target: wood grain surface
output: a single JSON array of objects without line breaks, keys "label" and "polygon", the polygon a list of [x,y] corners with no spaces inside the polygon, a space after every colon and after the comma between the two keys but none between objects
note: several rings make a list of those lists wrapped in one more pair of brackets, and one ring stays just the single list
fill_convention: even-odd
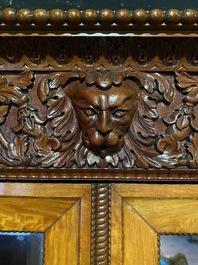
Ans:
[{"label": "wood grain surface", "polygon": [[86,191],[90,189],[90,185],[88,184],[65,184],[61,183],[57,184],[53,183],[27,183],[19,182],[21,183],[13,182],[12,183],[6,182],[1,182],[0,185],[0,196],[13,197],[27,197],[46,198],[44,197],[50,198],[48,197],[55,198],[78,198],[82,196]]},{"label": "wood grain surface", "polygon": [[123,259],[123,264],[126,265],[135,264],[139,265],[158,264],[158,242],[157,233],[149,223],[136,211],[126,202],[123,205],[123,213],[124,217],[123,224],[123,254],[124,252]]},{"label": "wood grain surface", "polygon": [[56,199],[48,198],[50,199],[44,198],[22,198],[14,197],[10,198],[0,197],[0,231],[27,231],[44,232],[58,219],[78,200],[76,199]]},{"label": "wood grain surface", "polygon": [[71,184],[51,184],[9,183],[0,183],[0,230],[11,232],[15,231],[20,232],[42,232],[44,235],[44,265],[86,265],[90,263],[91,219],[91,185]]},{"label": "wood grain surface", "polygon": [[186,185],[176,184],[171,185],[169,184],[153,184],[151,185],[147,183],[148,184],[134,184],[126,183],[124,184],[112,184],[113,187],[116,187],[116,190],[122,197],[126,198],[130,197],[137,198],[142,198],[140,197],[147,198],[195,198],[197,197],[197,193],[198,185],[196,184],[184,184]]},{"label": "wood grain surface", "polygon": [[[198,232],[197,226],[198,220],[198,185],[166,185],[161,185],[157,184],[151,185],[145,184],[141,185],[135,184],[113,184],[112,191],[112,222],[111,245],[112,264],[126,265],[130,264],[145,265],[149,264],[158,265],[159,261],[158,250],[159,252],[159,234],[197,234]],[[122,259],[117,258],[119,254]]]},{"label": "wood grain surface", "polygon": [[45,265],[60,265],[58,264],[67,265],[65,264],[75,265],[79,264],[79,228],[80,218],[79,214],[80,204],[79,200],[72,208],[59,219],[57,221],[50,229],[46,231],[45,236]]}]

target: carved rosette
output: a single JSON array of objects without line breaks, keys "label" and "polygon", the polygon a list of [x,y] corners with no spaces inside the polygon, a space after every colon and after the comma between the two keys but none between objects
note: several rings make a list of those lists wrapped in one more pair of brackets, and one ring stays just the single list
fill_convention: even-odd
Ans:
[{"label": "carved rosette", "polygon": [[52,72],[45,74],[36,74],[31,71],[26,71],[18,75],[6,75],[1,77],[0,84],[0,159],[1,167],[66,168],[139,168],[145,169],[150,168],[197,168],[198,125],[197,108],[197,90],[198,78],[196,74],[180,72],[174,74],[164,73],[150,73],[130,70],[118,71],[109,71],[103,67],[97,70],[83,71]]}]

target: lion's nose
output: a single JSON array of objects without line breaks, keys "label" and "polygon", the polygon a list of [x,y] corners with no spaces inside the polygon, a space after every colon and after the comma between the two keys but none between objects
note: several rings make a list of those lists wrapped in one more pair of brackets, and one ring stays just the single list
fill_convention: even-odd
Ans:
[{"label": "lion's nose", "polygon": [[101,111],[101,113],[99,113],[97,122],[96,127],[96,129],[104,138],[107,134],[108,136],[108,133],[112,131],[112,127],[110,117],[110,113],[107,111]]}]

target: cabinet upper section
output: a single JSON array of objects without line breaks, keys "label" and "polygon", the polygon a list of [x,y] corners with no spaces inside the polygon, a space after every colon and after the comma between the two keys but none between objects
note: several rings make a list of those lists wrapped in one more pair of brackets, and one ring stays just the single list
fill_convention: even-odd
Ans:
[{"label": "cabinet upper section", "polygon": [[60,178],[105,179],[104,172],[111,172],[111,176],[106,175],[106,179],[153,179],[160,178],[169,179],[169,175],[162,175],[170,172],[177,172],[177,180],[183,173],[182,178],[197,179],[196,174],[198,167],[198,133],[197,96],[198,92],[197,55],[198,44],[194,38],[113,38],[40,38],[1,38],[0,61],[1,68],[0,91],[0,158],[1,170],[11,178],[15,169],[31,172],[44,172],[52,177],[60,173]]}]

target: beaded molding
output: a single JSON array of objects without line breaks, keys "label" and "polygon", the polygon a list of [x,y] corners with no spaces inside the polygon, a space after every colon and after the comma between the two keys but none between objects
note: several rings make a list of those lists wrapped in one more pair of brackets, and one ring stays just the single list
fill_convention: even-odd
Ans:
[{"label": "beaded molding", "polygon": [[0,27],[7,26],[34,26],[45,27],[49,26],[84,27],[94,27],[98,26],[103,27],[103,26],[112,28],[112,26],[125,28],[132,27],[140,27],[149,26],[154,27],[165,26],[170,27],[179,25],[184,27],[188,27],[197,26],[198,22],[197,11],[192,9],[186,9],[182,11],[175,9],[170,9],[166,11],[163,11],[159,9],[155,9],[148,11],[142,9],[138,9],[131,11],[127,9],[120,9],[116,11],[113,11],[109,9],[103,9],[99,11],[92,9],[88,9],[81,11],[76,9],[72,9],[65,11],[58,9],[53,9],[49,11],[42,9],[36,9],[32,11],[28,9],[24,9],[16,10],[13,8],[7,8],[3,10],[2,9],[1,14]]}]

